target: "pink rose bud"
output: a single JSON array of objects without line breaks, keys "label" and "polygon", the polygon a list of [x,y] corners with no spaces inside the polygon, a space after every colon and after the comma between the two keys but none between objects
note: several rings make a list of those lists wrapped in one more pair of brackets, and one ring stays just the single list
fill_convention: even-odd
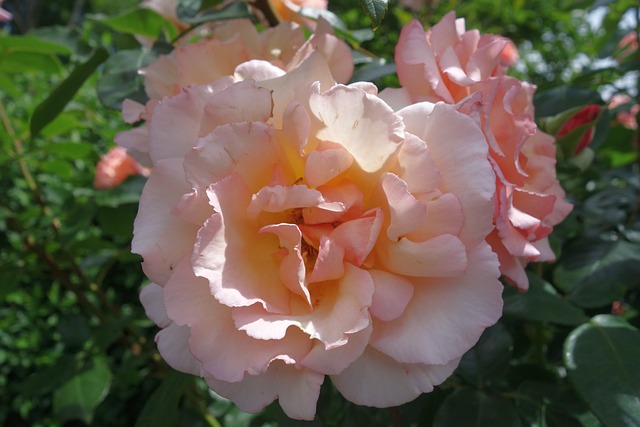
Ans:
[{"label": "pink rose bud", "polygon": [[[564,125],[557,134],[558,139],[575,129],[583,125],[593,122],[597,117],[600,110],[600,106],[596,104],[589,104],[579,111],[571,118]],[[590,126],[584,133],[576,147],[574,154],[578,154],[591,143],[593,138],[594,128]]]},{"label": "pink rose bud", "polygon": [[108,153],[101,158],[96,167],[96,172],[94,182],[94,187],[98,189],[107,189],[115,187],[120,184],[128,177],[135,174],[148,175],[148,170],[140,165],[128,154],[124,148],[120,147],[116,147],[111,149]]},{"label": "pink rose bud", "polygon": [[[619,111],[616,116],[616,121],[626,128],[632,130],[637,130],[638,125],[636,117],[640,111],[640,105],[634,103],[628,111]],[[610,111],[626,104],[631,104],[632,100],[629,96],[623,94],[613,95],[608,105]]]},{"label": "pink rose bud", "polygon": [[617,49],[616,59],[620,62],[637,51],[638,47],[638,33],[634,31],[631,31],[622,38],[618,44]]}]

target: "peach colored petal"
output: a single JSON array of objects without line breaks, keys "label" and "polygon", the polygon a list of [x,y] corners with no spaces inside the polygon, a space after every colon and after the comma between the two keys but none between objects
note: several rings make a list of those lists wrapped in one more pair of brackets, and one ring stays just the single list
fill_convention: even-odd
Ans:
[{"label": "peach colored petal", "polygon": [[417,278],[411,279],[414,284],[414,294],[402,316],[389,322],[375,321],[371,345],[378,350],[403,363],[446,364],[457,358],[476,343],[485,328],[495,323],[502,315],[502,303],[501,296],[503,287],[499,280],[499,262],[487,243],[483,242],[468,252],[468,266],[463,276],[447,279]]},{"label": "peach colored petal", "polygon": [[[379,169],[399,147],[399,144],[404,136],[402,122],[385,103],[375,97],[352,88],[341,86],[336,86],[327,92],[313,94],[310,98],[309,103],[311,111],[324,127],[318,133],[318,138],[323,141],[328,141],[342,145],[353,157],[355,162],[366,172],[373,172]],[[375,146],[376,150],[370,150],[371,145]],[[349,104],[349,109],[342,108]]]},{"label": "peach colored petal", "polygon": [[[189,350],[202,365],[205,377],[213,377],[222,381],[236,382],[241,381],[245,374],[259,375],[267,370],[271,361],[277,358],[296,359],[302,358],[310,350],[310,343],[292,334],[279,341],[262,341],[251,338],[235,327],[231,315],[232,310],[216,301],[206,280],[195,276],[190,266],[189,259],[185,258],[176,266],[175,273],[165,287],[164,292],[165,304],[169,315],[177,325],[184,325],[190,327]],[[222,341],[226,345],[219,345]]]},{"label": "peach colored petal", "polygon": [[467,257],[464,244],[457,236],[443,234],[426,241],[414,242],[402,236],[397,242],[387,241],[378,245],[377,255],[380,263],[386,270],[397,274],[414,277],[444,277],[459,276],[467,269]]},{"label": "peach colored petal", "polygon": [[132,252],[139,254],[143,257],[143,269],[146,275],[154,282],[161,286],[165,284],[177,264],[182,257],[193,250],[193,241],[199,228],[188,222],[175,217],[170,214],[173,207],[179,202],[182,195],[191,191],[184,178],[181,159],[167,159],[154,164],[154,171],[151,175],[141,195],[138,214],[134,222],[134,236],[132,242]]},{"label": "peach colored petal", "polygon": [[164,305],[163,294],[163,288],[153,282],[141,290],[139,298],[145,310],[145,314],[158,326],[162,328],[167,327],[172,322],[167,315]]},{"label": "peach colored petal", "polygon": [[320,387],[324,379],[324,375],[307,369],[302,369],[292,365],[288,365],[282,362],[276,362],[271,364],[266,373],[258,376],[247,375],[239,382],[232,383],[220,381],[210,378],[206,378],[207,384],[221,395],[232,400],[244,412],[256,413],[278,398],[282,410],[292,419],[313,420],[320,391]]},{"label": "peach colored petal", "polygon": [[[278,239],[269,233],[259,233],[260,227],[247,217],[246,210],[251,198],[251,194],[238,175],[231,175],[210,186],[208,192],[212,205],[216,212],[198,232],[195,242],[192,263],[195,274],[208,280],[215,298],[225,305],[232,307],[241,307],[259,303],[269,312],[286,314],[289,310],[289,292],[280,279],[279,264],[272,254],[279,249]],[[246,259],[250,259],[260,269],[246,268]]]},{"label": "peach colored petal", "polygon": [[331,377],[332,381],[340,393],[347,399],[355,404],[377,407],[385,407],[396,406],[412,400],[421,394],[432,391],[435,386],[440,384],[451,375],[459,363],[459,358],[442,365],[410,364],[401,364],[369,346],[362,356],[339,374]]},{"label": "peach colored petal", "polygon": [[310,313],[308,307],[301,305],[291,315],[284,315],[267,313],[257,305],[235,309],[233,315],[236,326],[240,330],[257,339],[266,340],[282,339],[285,335],[288,328],[292,326],[305,332],[310,338],[320,340],[327,350],[345,345],[349,340],[349,336],[368,327],[370,323],[370,318],[367,310],[370,306],[373,292],[373,283],[369,274],[365,271],[346,264],[344,277],[332,282],[318,283],[312,295],[314,309]]},{"label": "peach colored petal", "polygon": [[402,314],[409,303],[413,295],[413,285],[410,280],[401,276],[392,274],[382,270],[373,269],[369,271],[374,283],[374,292],[370,311],[373,316],[379,320],[388,321],[398,318]]}]

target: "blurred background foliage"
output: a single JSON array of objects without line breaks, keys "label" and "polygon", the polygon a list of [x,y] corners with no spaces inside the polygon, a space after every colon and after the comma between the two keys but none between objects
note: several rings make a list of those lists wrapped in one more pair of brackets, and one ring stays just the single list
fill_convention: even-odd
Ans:
[{"label": "blurred background foliage", "polygon": [[[112,147],[115,134],[127,129],[116,108],[125,96],[142,97],[135,69],[171,48],[166,39],[150,48],[140,47],[139,36],[160,38],[171,35],[170,26],[158,15],[136,13],[137,0],[7,0],[2,5],[14,18],[0,26],[0,348],[0,426],[287,426],[304,424],[288,420],[275,403],[257,415],[242,413],[226,400],[212,394],[201,381],[172,371],[159,357],[152,340],[157,328],[147,319],[137,298],[144,280],[139,257],[130,253],[133,221],[144,178],[136,175],[114,189],[98,190],[93,187],[96,162]],[[640,289],[640,167],[637,122],[639,50],[622,56],[619,41],[638,27],[639,6],[636,0],[566,0],[558,1],[456,0],[426,1],[414,11],[392,1],[385,18],[375,32],[356,0],[329,3],[341,35],[351,42],[358,67],[355,79],[373,80],[381,87],[399,84],[393,74],[393,52],[401,27],[415,17],[428,27],[452,9],[473,28],[510,37],[519,48],[521,58],[512,74],[537,85],[536,108],[540,126],[552,134],[587,104],[598,105],[598,114],[559,140],[558,173],[575,211],[553,233],[553,245],[560,259],[554,264],[534,264],[528,269],[532,288],[525,295],[506,285],[504,316],[463,359],[455,375],[436,390],[396,409],[380,410],[349,405],[325,380],[314,425],[341,426],[365,425],[462,426],[640,426]],[[575,146],[587,131],[592,139],[588,148],[575,155]],[[606,106],[614,95],[628,95],[627,101],[617,106]],[[622,121],[620,113],[632,114],[633,121]]]}]

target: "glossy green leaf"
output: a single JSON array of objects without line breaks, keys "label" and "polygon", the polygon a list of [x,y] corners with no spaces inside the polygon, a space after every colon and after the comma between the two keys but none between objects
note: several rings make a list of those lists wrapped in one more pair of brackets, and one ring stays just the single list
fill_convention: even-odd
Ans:
[{"label": "glossy green leaf", "polygon": [[534,101],[536,117],[544,117],[555,116],[573,108],[593,103],[603,103],[598,92],[594,90],[568,86],[559,86],[552,89],[542,92],[535,93]]},{"label": "glossy green leaf", "polygon": [[144,67],[157,58],[159,54],[170,53],[171,46],[164,43],[155,43],[152,49],[123,50],[111,56],[105,64],[105,68],[103,73],[98,82],[98,96],[101,103],[108,108],[120,109],[123,100],[127,98],[144,104],[148,99],[144,89],[142,77],[138,73],[139,69]]},{"label": "glossy green leaf", "polygon": [[245,2],[240,1],[230,3],[228,6],[218,9],[210,9],[194,16],[189,16],[193,9],[190,5],[188,14],[184,11],[182,19],[186,22],[193,25],[198,25],[207,22],[234,19],[251,18],[252,15],[248,6]]},{"label": "glossy green leaf", "polygon": [[135,8],[135,9],[127,11],[117,16],[105,18],[101,17],[93,17],[112,29],[119,32],[153,38],[157,38],[162,34],[166,34],[166,39],[170,40],[174,38],[177,34],[175,27],[165,18],[153,10],[146,8]]},{"label": "glossy green leaf", "polygon": [[503,295],[504,305],[503,312],[505,316],[531,321],[547,322],[565,325],[578,325],[587,321],[588,319],[581,310],[562,298],[554,288],[547,282],[541,278],[533,274],[528,274],[529,282],[529,288],[527,292],[518,292],[514,287],[506,286]]},{"label": "glossy green leaf", "polygon": [[111,375],[109,369],[105,360],[101,358],[95,358],[92,365],[89,369],[78,374],[55,391],[53,397],[53,408],[54,412],[61,421],[76,419],[81,420],[88,424],[91,424],[94,409],[106,396],[110,387],[111,381]]},{"label": "glossy green leaf", "polygon": [[386,63],[386,61],[382,59],[378,59],[357,69],[354,73],[351,80],[352,82],[365,81],[371,81],[396,73],[396,67],[395,63]]},{"label": "glossy green leaf", "polygon": [[570,380],[578,392],[607,427],[630,427],[640,425],[640,370],[637,365],[640,360],[640,331],[618,317],[607,315],[597,315],[588,323],[577,328],[568,336],[564,346],[564,361]]},{"label": "glossy green leaf", "polygon": [[63,68],[61,61],[54,54],[26,51],[7,52],[0,53],[0,69],[6,73],[20,73],[34,71],[39,71],[51,74],[55,74],[61,71]]},{"label": "glossy green leaf", "polygon": [[513,348],[513,341],[509,333],[501,323],[498,323],[487,329],[486,329],[476,345],[464,355],[456,372],[464,377],[469,381],[480,386],[486,381],[492,381],[501,378],[508,368]]},{"label": "glossy green leaf", "polygon": [[145,427],[149,426],[160,427],[173,427],[177,425],[179,414],[179,405],[183,394],[192,377],[188,375],[175,371],[171,371],[171,373],[164,379],[162,383],[153,393],[146,402],[135,423],[135,427]]},{"label": "glossy green leaf", "polygon": [[387,11],[388,7],[388,0],[360,0],[360,4],[371,21],[373,30],[376,30],[380,25]]},{"label": "glossy green leaf", "polygon": [[514,427],[520,427],[521,423],[516,411],[512,404],[507,400],[498,396],[492,396],[470,388],[465,387],[457,390],[447,397],[436,415],[434,422],[434,427],[471,426]]},{"label": "glossy green leaf", "polygon": [[16,52],[32,52],[67,55],[71,53],[71,50],[67,47],[61,44],[43,39],[38,37],[24,35],[26,36],[6,36],[0,37],[0,54]]},{"label": "glossy green leaf", "polygon": [[515,392],[515,400],[518,411],[524,420],[531,426],[562,427],[598,427],[602,425],[585,403],[568,384],[547,383],[538,381],[524,381]]},{"label": "glossy green leaf", "polygon": [[98,48],[88,60],[76,66],[69,76],[58,86],[51,92],[47,98],[36,107],[30,119],[30,129],[32,138],[37,136],[43,128],[58,116],[84,83],[93,73],[99,65],[103,63],[109,56],[107,52],[104,48]]},{"label": "glossy green leaf", "polygon": [[600,307],[620,298],[628,289],[640,286],[640,244],[623,241],[622,240],[613,242],[596,239],[582,239],[574,242],[565,249],[565,253],[554,272],[555,283],[568,293],[568,299],[576,305],[587,308]]},{"label": "glossy green leaf", "polygon": [[177,15],[179,19],[186,22],[186,21],[195,17],[200,10],[202,6],[202,0],[179,0],[176,11]]}]

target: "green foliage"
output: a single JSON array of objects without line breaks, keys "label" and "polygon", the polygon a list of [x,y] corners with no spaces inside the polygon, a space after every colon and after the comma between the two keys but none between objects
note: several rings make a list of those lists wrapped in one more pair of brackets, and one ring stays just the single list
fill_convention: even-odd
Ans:
[{"label": "green foliage", "polygon": [[[139,257],[130,253],[133,223],[145,177],[132,177],[114,189],[97,190],[92,186],[96,163],[118,133],[128,129],[117,110],[124,99],[147,101],[138,70],[169,51],[182,34],[166,19],[149,9],[135,8],[137,0],[90,0],[76,13],[70,1],[38,2],[40,9],[29,23],[16,20],[13,34],[0,34],[0,250],[0,424],[43,426],[93,425],[106,426],[296,426],[275,403],[258,414],[244,414],[229,401],[209,392],[203,381],[172,371],[159,357],[153,340],[157,329],[147,318],[137,298],[144,280]],[[509,36],[518,44],[522,59],[514,74],[540,86],[534,101],[541,128],[553,135],[577,111],[589,102],[601,105],[591,146],[580,156],[574,156],[571,137],[559,142],[558,173],[574,209],[565,222],[555,228],[551,243],[558,257],[556,264],[532,265],[528,272],[530,288],[525,294],[505,284],[503,319],[484,333],[475,347],[463,357],[455,374],[436,390],[398,408],[381,410],[349,404],[326,379],[322,388],[316,421],[305,424],[318,426],[389,425],[452,426],[630,426],[640,424],[640,379],[636,365],[640,357],[640,179],[638,130],[623,127],[617,117],[638,102],[638,52],[614,64],[615,47],[624,33],[619,25],[623,15],[637,13],[637,2],[630,0],[588,2],[573,0],[558,3],[496,0],[426,2],[415,14],[387,1],[351,1],[330,3],[331,11],[321,14],[352,47],[357,68],[352,81],[374,81],[380,88],[398,86],[392,52],[402,26],[415,17],[428,27],[454,8],[469,27]],[[222,8],[214,1],[180,0],[177,14],[188,25],[254,15],[246,2],[236,2]],[[605,104],[613,93],[626,93],[636,98],[627,105],[608,110]],[[607,7],[600,29],[588,25],[587,14],[595,7]],[[154,44],[142,48],[135,37],[155,40]],[[304,8],[301,15],[317,18],[319,13]]]}]

